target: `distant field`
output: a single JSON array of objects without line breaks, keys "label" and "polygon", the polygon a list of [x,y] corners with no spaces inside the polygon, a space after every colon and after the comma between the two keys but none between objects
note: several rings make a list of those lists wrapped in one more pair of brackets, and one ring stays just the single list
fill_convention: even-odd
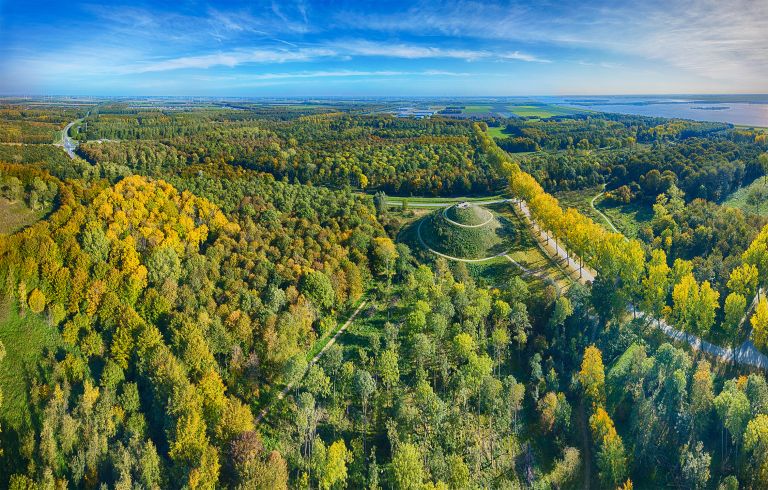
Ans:
[{"label": "distant field", "polygon": [[492,105],[468,105],[463,109],[463,113],[468,114],[478,114],[487,113],[491,111]]},{"label": "distant field", "polygon": [[24,418],[29,418],[28,374],[36,365],[42,357],[43,351],[47,348],[53,349],[61,344],[58,329],[50,326],[39,316],[28,312],[24,317],[20,317],[16,308],[3,301],[0,305],[0,340],[5,345],[6,355],[0,366],[0,384],[2,388],[4,400],[0,408],[0,422],[12,428],[19,428]]},{"label": "distant field", "polygon": [[[549,104],[508,104],[506,105],[468,105],[462,110],[463,114],[489,114],[498,113],[503,114],[510,113],[520,117],[524,117],[545,118],[583,113],[588,111],[555,105]],[[489,133],[495,137],[503,137],[498,128],[489,128]]]},{"label": "distant field", "polygon": [[35,222],[43,216],[43,212],[31,210],[23,201],[10,201],[4,198],[0,198],[0,234],[11,234],[28,225]]},{"label": "distant field", "polygon": [[487,131],[490,136],[496,138],[504,138],[508,136],[507,134],[503,132],[504,128],[500,127],[488,127],[488,131]]},{"label": "distant field", "polygon": [[[722,205],[740,209],[745,212],[755,214],[762,216],[768,216],[768,185],[766,185],[764,178],[759,177],[750,184],[741,188],[730,195]],[[757,199],[754,203],[751,203],[750,194],[754,194]]]},{"label": "distant field", "polygon": [[546,118],[556,116],[570,115],[584,112],[586,111],[553,105],[546,104],[544,105],[512,105],[508,107],[509,111],[520,117],[529,117]]}]

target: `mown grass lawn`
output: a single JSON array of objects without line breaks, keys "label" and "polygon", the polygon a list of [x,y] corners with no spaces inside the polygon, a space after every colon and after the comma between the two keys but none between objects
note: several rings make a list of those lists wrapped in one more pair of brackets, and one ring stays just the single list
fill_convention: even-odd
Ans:
[{"label": "mown grass lawn", "polygon": [[493,194],[495,195],[480,196],[448,197],[409,197],[387,196],[387,201],[396,203],[395,206],[399,206],[403,200],[407,201],[409,205],[414,205],[432,203],[443,203],[466,202],[489,201],[501,200],[507,197],[503,194]]}]

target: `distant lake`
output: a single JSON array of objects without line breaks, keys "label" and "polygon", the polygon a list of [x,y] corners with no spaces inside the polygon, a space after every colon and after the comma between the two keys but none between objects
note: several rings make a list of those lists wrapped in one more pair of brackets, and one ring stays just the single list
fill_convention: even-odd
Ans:
[{"label": "distant lake", "polygon": [[768,96],[724,96],[720,98],[713,96],[694,96],[690,98],[654,97],[643,98],[639,97],[566,97],[558,98],[557,103],[573,107],[605,112],[672,118],[678,118],[729,123],[738,125],[768,127]]}]

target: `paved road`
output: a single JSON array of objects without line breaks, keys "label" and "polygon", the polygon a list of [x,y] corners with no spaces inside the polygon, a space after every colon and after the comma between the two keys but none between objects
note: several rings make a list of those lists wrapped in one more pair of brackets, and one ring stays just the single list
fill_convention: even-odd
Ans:
[{"label": "paved road", "polygon": [[[569,253],[564,249],[547,233],[542,228],[538,226],[533,218],[526,202],[522,200],[516,200],[515,202],[528,221],[532,232],[536,235],[540,244],[550,256],[553,253],[557,255],[559,263],[570,270],[579,273],[579,279],[581,283],[593,282],[595,279],[595,273],[584,266],[580,267],[574,255]],[[535,227],[539,227],[537,232]]]},{"label": "paved road", "polygon": [[[750,340],[746,341],[736,348],[724,347],[705,341],[694,335],[676,329],[663,320],[656,319],[639,310],[637,312],[648,319],[670,338],[689,344],[693,349],[701,351],[716,357],[726,362],[755,367],[762,369],[768,369],[768,357],[759,351]],[[519,205],[524,214],[530,218],[530,212],[525,201],[519,201]],[[594,274],[584,267],[583,274],[585,280],[594,281]],[[578,271],[578,264],[572,260],[567,260],[568,268],[574,271]],[[560,248],[557,253],[561,258],[565,259],[566,252]],[[541,236],[546,237],[546,233],[540,232]],[[746,320],[746,316],[742,320]]]},{"label": "paved road", "polygon": [[[407,205],[410,207],[434,207],[438,208],[443,207],[448,207],[464,201],[459,199],[457,200],[439,202],[415,202],[407,201]],[[477,201],[468,201],[473,204],[478,205],[489,205],[503,203],[511,201],[511,199],[497,199],[499,200]],[[387,199],[386,204],[390,206],[402,206],[402,200],[391,200]]]},{"label": "paved road", "polygon": [[[315,355],[307,365],[307,369],[318,361],[331,346],[336,343],[336,342],[341,335],[349,326],[367,303],[364,299],[343,325],[321,350]],[[285,386],[283,390],[278,395],[276,400],[263,409],[255,419],[255,423],[258,424],[266,416],[273,405],[283,399],[292,388],[293,388],[297,381],[303,380],[303,375],[296,381],[292,382]]]},{"label": "paved road", "polygon": [[[707,342],[692,334],[680,331],[669,325],[664,320],[654,319],[649,315],[642,312],[637,312],[649,319],[664,333],[669,337],[689,344],[693,349],[702,351],[718,358],[726,362],[755,367],[762,369],[768,369],[768,357],[762,353],[748,340],[736,348],[724,347]],[[540,246],[548,256],[556,255],[560,264],[575,273],[580,273],[579,281],[585,283],[594,281],[596,273],[585,267],[580,267],[575,257],[557,244],[552,237],[542,229],[536,230],[536,223],[526,202],[522,200],[505,199],[493,201],[474,202],[481,205],[513,201],[527,219],[531,232],[535,235]],[[432,249],[422,240],[420,232],[421,222],[417,231],[419,240],[423,246],[432,252],[448,259],[466,262],[480,262],[500,256],[504,256],[527,274],[534,273],[515,261],[506,253],[502,253],[495,256],[479,259],[464,259],[448,256]],[[427,207],[445,207],[455,204],[455,200],[450,202],[440,202],[420,203]],[[605,217],[611,226],[615,229],[609,219]]]},{"label": "paved road", "polygon": [[83,120],[79,119],[68,124],[64,129],[62,135],[62,145],[64,149],[72,160],[75,158],[74,150],[77,148],[77,143],[68,135],[69,131],[73,125]]}]

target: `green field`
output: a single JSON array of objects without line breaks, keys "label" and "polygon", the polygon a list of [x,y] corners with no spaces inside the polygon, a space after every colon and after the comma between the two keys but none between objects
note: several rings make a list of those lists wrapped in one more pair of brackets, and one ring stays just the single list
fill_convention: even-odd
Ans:
[{"label": "green field", "polygon": [[3,402],[0,408],[0,423],[5,427],[16,429],[30,416],[28,376],[42,357],[45,349],[55,349],[61,342],[58,329],[50,326],[39,316],[28,311],[24,317],[19,316],[17,309],[4,300],[0,305],[0,340],[5,345],[6,355],[0,366],[0,386],[3,392]]},{"label": "green field", "polygon": [[555,105],[545,104],[537,105],[512,105],[508,106],[509,111],[520,117],[526,117],[545,118],[583,113],[584,111]]},{"label": "green field", "polygon": [[490,136],[496,138],[504,138],[508,136],[507,134],[503,132],[504,128],[500,127],[488,127],[488,131],[487,131]]},{"label": "green field", "polygon": [[491,105],[469,105],[464,107],[463,112],[465,114],[482,114],[487,113],[491,111],[492,107]]},{"label": "green field", "polygon": [[730,195],[722,205],[740,209],[745,212],[755,214],[762,216],[768,216],[768,185],[764,178],[758,178],[750,184],[741,188]]},{"label": "green field", "polygon": [[10,201],[4,198],[0,198],[0,234],[11,234],[33,223],[42,218],[45,213],[42,211],[35,211],[31,209],[21,200],[14,201]]}]

